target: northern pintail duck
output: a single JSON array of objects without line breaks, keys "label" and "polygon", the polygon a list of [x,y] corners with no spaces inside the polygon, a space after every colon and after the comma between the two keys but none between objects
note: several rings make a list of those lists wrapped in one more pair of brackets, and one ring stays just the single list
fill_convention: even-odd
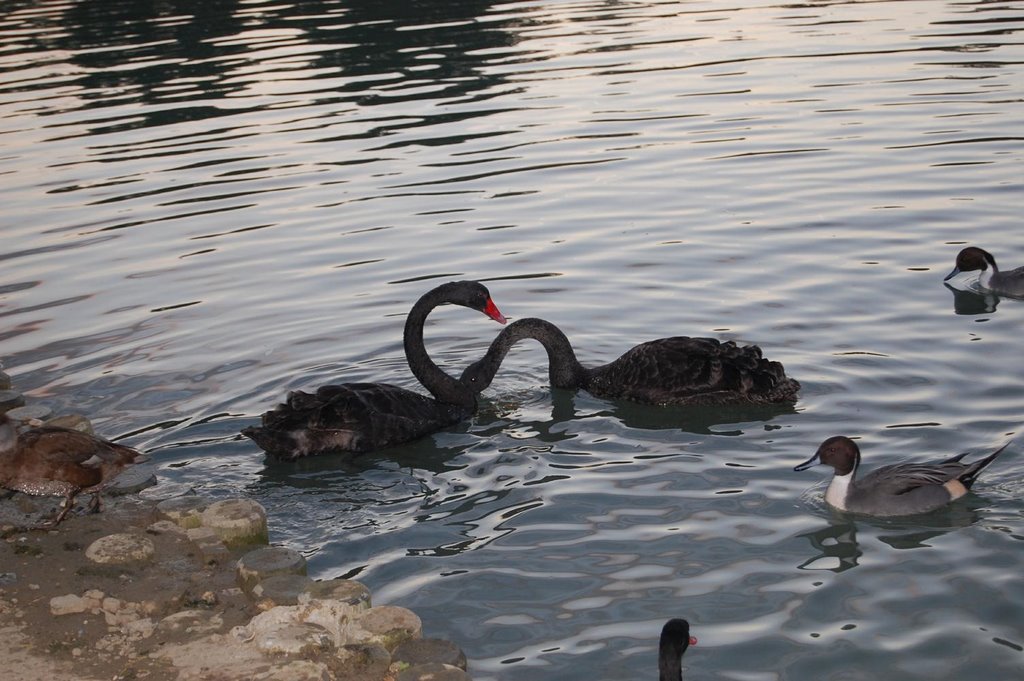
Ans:
[{"label": "northern pintail duck", "polygon": [[108,482],[139,456],[139,452],[129,447],[111,442],[80,431],[52,426],[31,428],[19,434],[11,420],[4,414],[0,414],[0,487],[37,496],[61,496],[65,498],[63,507],[56,517],[45,524],[51,527],[58,525],[72,508],[74,497],[80,492],[93,493],[89,507],[91,511],[99,511],[99,495]]},{"label": "northern pintail duck", "polygon": [[943,280],[948,281],[964,273],[978,271],[978,282],[980,286],[995,293],[1018,297],[1024,296],[1024,266],[1009,271],[999,271],[994,258],[989,252],[977,247],[966,247],[959,252],[953,269]]},{"label": "northern pintail duck", "polygon": [[697,645],[697,639],[690,635],[690,628],[687,619],[675,618],[668,621],[663,627],[660,638],[659,647],[659,681],[681,681],[682,676],[681,663],[682,656],[690,645]]},{"label": "northern pintail duck", "polygon": [[861,458],[858,445],[848,437],[834,436],[825,440],[809,460],[795,467],[794,471],[802,471],[819,464],[830,465],[836,470],[825,495],[826,503],[839,510],[878,516],[895,516],[925,513],[939,508],[967,494],[979,473],[1001,453],[1009,443],[985,458],[969,463],[960,462],[966,453],[938,462],[897,464],[884,466],[859,479],[855,478]]}]

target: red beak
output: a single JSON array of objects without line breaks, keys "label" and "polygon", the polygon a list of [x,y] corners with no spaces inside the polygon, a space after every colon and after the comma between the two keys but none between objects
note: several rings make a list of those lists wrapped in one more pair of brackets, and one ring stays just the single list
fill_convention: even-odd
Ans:
[{"label": "red beak", "polygon": [[695,636],[690,636],[689,639],[689,645],[693,646],[697,646],[698,640]]},{"label": "red beak", "polygon": [[505,324],[507,320],[502,314],[490,298],[488,298],[484,312],[487,316],[501,324]]}]

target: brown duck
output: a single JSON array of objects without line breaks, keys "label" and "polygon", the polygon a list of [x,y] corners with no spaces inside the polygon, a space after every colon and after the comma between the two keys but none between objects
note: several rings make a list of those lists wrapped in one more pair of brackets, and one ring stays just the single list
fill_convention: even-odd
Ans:
[{"label": "brown duck", "polygon": [[38,496],[63,496],[65,500],[59,514],[45,525],[52,527],[60,523],[71,509],[76,495],[80,492],[93,493],[93,498],[89,505],[90,512],[98,512],[100,504],[99,496],[110,480],[141,455],[136,450],[79,431],[52,426],[31,428],[19,434],[11,420],[5,414],[0,414],[0,487]]}]

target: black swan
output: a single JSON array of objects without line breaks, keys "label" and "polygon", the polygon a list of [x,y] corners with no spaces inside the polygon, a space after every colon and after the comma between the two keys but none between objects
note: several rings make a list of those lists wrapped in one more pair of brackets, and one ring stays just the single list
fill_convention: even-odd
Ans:
[{"label": "black swan", "polygon": [[472,414],[476,408],[476,393],[438,367],[430,358],[424,345],[423,328],[427,316],[436,307],[444,303],[451,303],[475,309],[504,325],[505,319],[493,302],[486,287],[474,280],[445,283],[429,291],[418,300],[407,317],[404,332],[405,353],[413,374],[433,394],[433,398],[393,385],[380,383],[350,383],[323,386],[313,394],[300,391],[289,392],[286,402],[261,415],[261,426],[245,428],[242,433],[271,455],[286,460],[332,452],[366,452],[410,441],[454,424]]},{"label": "black swan", "polygon": [[634,347],[612,362],[593,368],[586,368],[579,363],[569,340],[557,326],[542,319],[524,318],[511,323],[494,339],[484,357],[467,367],[461,378],[473,391],[480,392],[489,386],[507,353],[521,339],[535,339],[543,345],[549,356],[549,377],[552,388],[583,389],[598,397],[628,400],[641,403],[663,405],[713,405],[794,402],[801,384],[787,377],[781,363],[764,359],[760,348],[755,345],[742,346],[709,338],[671,337],[646,342]]},{"label": "black swan", "polygon": [[0,487],[37,496],[64,496],[63,509],[43,526],[54,527],[60,523],[72,508],[75,496],[80,492],[93,493],[88,510],[95,512],[100,508],[100,494],[109,481],[140,456],[138,451],[80,431],[53,426],[30,428],[19,434],[11,420],[4,414],[0,414]]},{"label": "black swan", "polygon": [[689,624],[686,619],[676,618],[668,621],[663,627],[660,638],[659,647],[659,681],[682,681],[681,658],[689,646],[697,644],[697,639],[690,635]]}]

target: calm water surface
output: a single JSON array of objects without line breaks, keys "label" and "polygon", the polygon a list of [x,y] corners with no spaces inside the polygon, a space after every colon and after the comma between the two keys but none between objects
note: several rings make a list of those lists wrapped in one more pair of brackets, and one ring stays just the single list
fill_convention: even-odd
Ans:
[{"label": "calm water surface", "polygon": [[[38,403],[91,415],[102,433],[150,451],[165,479],[152,494],[252,495],[272,512],[272,541],[304,551],[315,577],[352,576],[372,587],[377,602],[405,605],[423,617],[427,634],[452,638],[466,650],[477,680],[654,678],[656,634],[670,616],[687,616],[701,642],[685,659],[692,677],[706,679],[1018,679],[1024,672],[1024,460],[1018,443],[993,465],[971,496],[947,511],[898,522],[843,517],[822,505],[825,471],[792,472],[830,434],[860,436],[868,465],[988,450],[1019,435],[1023,302],[952,293],[940,281],[965,242],[987,247],[1005,268],[1024,264],[1024,46],[1024,6],[1015,2],[521,2],[163,2],[6,2],[0,15],[0,163],[3,230],[0,310],[3,366]],[[627,405],[549,390],[542,351],[530,346],[514,352],[472,421],[408,446],[357,458],[326,457],[290,465],[270,462],[237,432],[289,391],[333,381],[377,380],[416,388],[400,350],[403,315],[424,290],[452,277],[485,279],[503,313],[552,319],[573,339],[584,362],[604,362],[641,340],[687,333],[757,343],[805,386],[793,409],[694,412]],[[499,327],[466,309],[442,308],[427,327],[430,350],[453,373],[481,354]]]}]

